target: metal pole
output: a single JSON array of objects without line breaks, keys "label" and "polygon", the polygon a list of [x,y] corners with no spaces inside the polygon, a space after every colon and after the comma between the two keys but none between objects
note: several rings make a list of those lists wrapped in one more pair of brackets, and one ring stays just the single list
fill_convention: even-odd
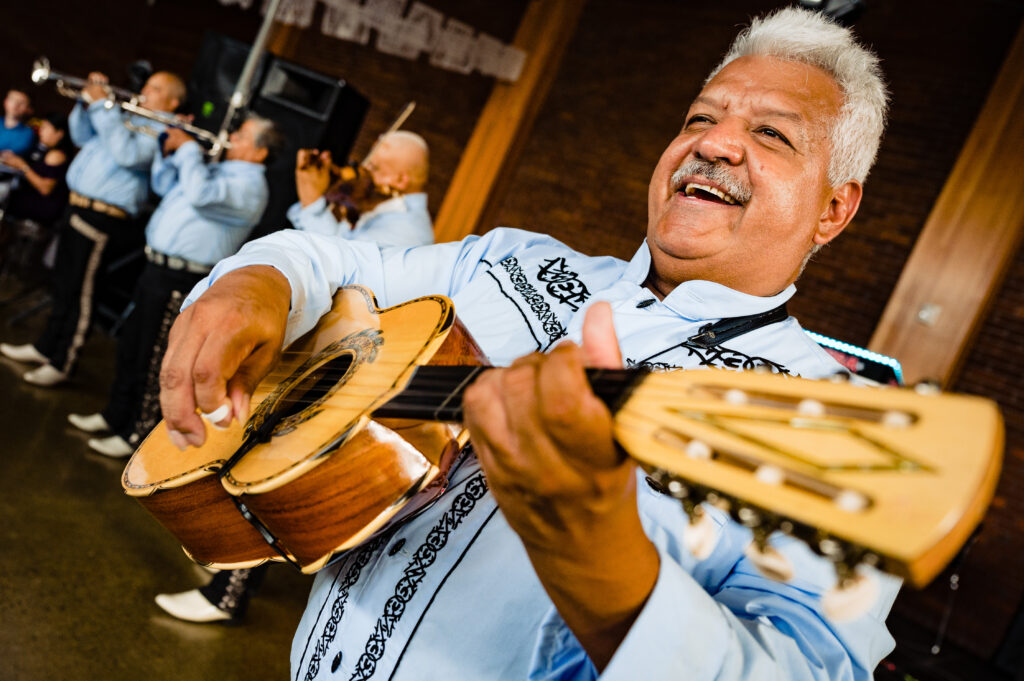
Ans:
[{"label": "metal pole", "polygon": [[248,56],[234,91],[229,101],[229,106],[217,136],[220,148],[215,156],[218,160],[223,151],[228,138],[228,130],[237,112],[248,104],[252,94],[252,82],[257,64],[264,51],[265,46],[281,0],[270,0],[263,22]]}]

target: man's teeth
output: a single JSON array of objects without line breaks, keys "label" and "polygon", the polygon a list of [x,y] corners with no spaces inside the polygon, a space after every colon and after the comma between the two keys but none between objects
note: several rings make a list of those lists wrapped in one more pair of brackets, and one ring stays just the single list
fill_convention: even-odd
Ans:
[{"label": "man's teeth", "polygon": [[685,196],[693,196],[699,190],[713,195],[721,199],[731,205],[736,205],[737,201],[732,196],[713,187],[697,183],[686,183],[684,190]]}]

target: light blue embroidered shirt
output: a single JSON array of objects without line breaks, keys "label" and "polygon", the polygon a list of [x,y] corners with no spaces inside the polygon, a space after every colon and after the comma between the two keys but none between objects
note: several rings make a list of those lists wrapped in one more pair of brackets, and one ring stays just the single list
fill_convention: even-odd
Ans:
[{"label": "light blue embroidered shirt", "polygon": [[157,156],[152,165],[152,185],[155,192],[163,197],[146,228],[146,242],[155,251],[210,265],[236,252],[261,217],[267,203],[269,194],[264,165],[245,161],[232,160],[206,164],[199,144],[188,141],[167,157]]},{"label": "light blue embroidered shirt", "polygon": [[325,198],[321,197],[304,208],[299,201],[289,207],[287,214],[289,220],[297,229],[352,240],[375,242],[383,246],[398,246],[407,247],[431,244],[434,240],[433,227],[427,207],[427,195],[423,193],[413,193],[392,198],[382,202],[373,210],[360,216],[354,228],[346,221],[338,221],[329,208]]},{"label": "light blue embroidered shirt", "polygon": [[[701,326],[721,318],[766,312],[793,296],[793,285],[772,297],[749,296],[708,281],[686,281],[660,302],[643,285],[652,261],[645,243],[628,263],[611,257],[587,257],[546,236],[512,229],[499,229],[458,242],[408,249],[388,248],[288,231],[247,244],[238,255],[223,262],[188,297],[191,302],[222,273],[250,264],[269,264],[280,270],[292,285],[288,340],[306,332],[329,307],[331,295],[339,285],[358,282],[374,290],[382,307],[432,292],[450,295],[462,320],[493,364],[505,364],[528,352],[548,349],[561,338],[580,339],[584,309],[597,300],[608,301],[613,308],[617,335],[626,363],[662,368],[757,367],[815,378],[835,373],[840,366],[808,337],[793,318],[755,330],[707,351],[686,342]],[[599,678],[596,670],[547,597],[520,542],[497,508],[475,459],[469,458],[453,473],[451,487],[439,501],[393,533],[372,541],[317,574],[309,601],[292,643],[292,679],[520,679],[534,681],[581,681]],[[653,490],[638,471],[638,508],[642,522],[662,561],[657,583],[645,606],[600,678],[609,681],[714,680],[867,681],[881,658],[894,646],[884,622],[900,582],[880,574],[881,596],[865,615],[841,624],[824,617],[820,596],[836,582],[832,566],[794,539],[779,537],[771,542],[793,565],[795,578],[783,584],[763,576],[743,554],[751,533],[712,507],[708,509],[718,540],[711,556],[699,561],[684,547],[689,521],[677,501]]]},{"label": "light blue embroidered shirt", "polygon": [[[102,101],[97,101],[85,108],[81,102],[77,103],[70,114],[68,123],[72,141],[81,148],[70,165],[66,175],[68,187],[75,192],[121,208],[131,215],[137,215],[145,204],[148,194],[150,164],[159,153],[159,146],[156,139],[146,134],[126,128],[120,108],[107,109]],[[130,119],[134,125],[152,128],[159,132],[164,129],[163,124],[132,115]]]}]

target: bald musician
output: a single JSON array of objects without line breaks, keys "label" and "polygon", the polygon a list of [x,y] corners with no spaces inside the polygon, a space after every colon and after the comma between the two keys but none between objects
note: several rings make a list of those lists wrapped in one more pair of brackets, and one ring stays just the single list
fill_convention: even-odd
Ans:
[{"label": "bald musician", "polygon": [[287,217],[297,229],[350,240],[375,242],[381,245],[408,247],[433,243],[433,232],[425,190],[429,169],[429,148],[422,136],[406,131],[395,131],[382,136],[362,165],[372,178],[374,187],[367,197],[354,197],[354,203],[362,209],[354,220],[342,210],[333,195],[339,183],[332,184],[332,160],[329,151],[299,150],[296,166],[296,183],[299,201],[288,209]]}]

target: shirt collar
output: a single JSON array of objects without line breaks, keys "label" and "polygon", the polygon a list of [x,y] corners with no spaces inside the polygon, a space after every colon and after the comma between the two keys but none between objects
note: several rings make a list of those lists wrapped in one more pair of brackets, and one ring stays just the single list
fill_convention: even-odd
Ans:
[{"label": "shirt collar", "polygon": [[[770,310],[788,301],[796,293],[796,286],[791,284],[774,296],[756,296],[740,292],[715,282],[704,280],[690,280],[680,284],[661,302],[684,318],[695,320],[707,320],[756,314]],[[645,239],[626,267],[623,278],[642,287],[650,270],[651,264],[650,250]]]},{"label": "shirt collar", "polygon": [[387,199],[378,204],[374,209],[360,216],[359,222],[362,222],[371,217],[378,214],[394,212],[408,212],[418,208],[425,207],[426,203],[426,193],[412,193],[397,196]]},{"label": "shirt collar", "polygon": [[229,170],[233,173],[253,172],[261,174],[265,173],[267,167],[263,164],[242,160],[223,160],[217,164],[224,170]]}]

